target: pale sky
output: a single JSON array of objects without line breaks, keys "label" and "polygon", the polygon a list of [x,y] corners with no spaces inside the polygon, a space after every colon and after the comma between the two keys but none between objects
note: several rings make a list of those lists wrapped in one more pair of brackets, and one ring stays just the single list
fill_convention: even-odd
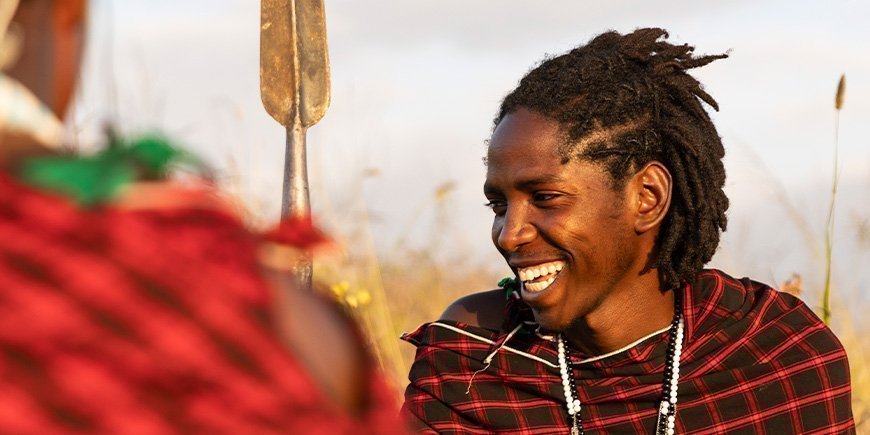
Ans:
[{"label": "pale sky", "polygon": [[[765,282],[782,281],[795,271],[804,274],[816,286],[822,270],[799,229],[803,219],[816,243],[821,244],[833,166],[834,94],[840,73],[847,73],[846,99],[840,122],[841,191],[837,231],[838,279],[851,297],[870,303],[870,243],[868,191],[870,180],[870,8],[866,1],[614,1],[442,0],[436,1],[326,0],[326,8],[332,79],[332,103],[326,117],[308,133],[314,211],[336,226],[350,221],[354,209],[365,203],[381,248],[392,246],[400,237],[417,246],[432,242],[435,224],[449,218],[438,248],[479,251],[482,264],[503,267],[488,237],[492,214],[483,207],[484,144],[500,99],[546,54],[559,54],[610,28],[625,32],[652,25],[670,30],[672,41],[691,43],[699,54],[729,51],[732,56],[695,72],[722,110],[713,116],[726,146],[731,227],[713,264],[739,276],[748,275]],[[259,96],[259,2],[251,0],[125,1],[92,0],[92,36],[76,120],[84,138],[92,137],[105,119],[117,122],[127,133],[160,129],[212,162],[255,213],[266,219],[276,218],[280,201],[284,130],[263,111]],[[448,181],[456,186],[445,202],[436,204],[434,190]],[[783,197],[800,210],[800,219],[789,215]]]}]

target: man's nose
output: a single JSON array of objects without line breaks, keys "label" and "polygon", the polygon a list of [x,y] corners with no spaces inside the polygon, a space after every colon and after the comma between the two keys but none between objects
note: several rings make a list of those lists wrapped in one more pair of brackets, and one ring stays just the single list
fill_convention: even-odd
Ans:
[{"label": "man's nose", "polygon": [[510,205],[501,220],[500,227],[496,221],[495,235],[495,242],[500,249],[505,252],[512,252],[516,250],[521,246],[532,241],[536,235],[536,229],[529,220],[529,216],[524,207],[518,206],[510,207]]}]

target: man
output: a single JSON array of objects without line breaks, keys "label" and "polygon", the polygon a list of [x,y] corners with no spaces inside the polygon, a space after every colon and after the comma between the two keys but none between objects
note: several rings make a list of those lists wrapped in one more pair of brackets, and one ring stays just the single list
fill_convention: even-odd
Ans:
[{"label": "man", "polygon": [[713,255],[726,224],[727,198],[724,193],[723,145],[703,105],[718,106],[687,71],[727,56],[694,56],[691,46],[670,44],[663,29],[641,29],[625,35],[610,31],[563,55],[546,60],[528,74],[502,102],[488,149],[485,194],[494,213],[492,239],[517,278],[503,282],[503,289],[467,296],[451,304],[437,322],[426,324],[403,338],[418,346],[402,413],[422,432],[542,434],[589,433],[854,433],[847,356],[834,335],[800,300],[748,279],[735,279],[720,271],[702,269]]},{"label": "man", "polygon": [[166,164],[176,152],[156,137],[137,141],[113,140],[110,148],[91,157],[64,153],[62,119],[72,93],[84,31],[86,3],[79,0],[0,0],[0,297],[0,432],[22,434],[163,434],[196,433],[270,434],[405,433],[396,420],[393,396],[370,360],[351,321],[324,298],[293,285],[287,269],[295,248],[305,248],[322,238],[305,219],[285,221],[270,234],[253,234],[211,187],[166,180]]}]

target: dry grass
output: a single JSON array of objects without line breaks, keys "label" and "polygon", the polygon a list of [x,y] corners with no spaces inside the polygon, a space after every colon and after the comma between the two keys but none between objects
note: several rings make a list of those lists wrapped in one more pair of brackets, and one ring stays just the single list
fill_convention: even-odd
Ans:
[{"label": "dry grass", "polygon": [[[494,266],[477,264],[462,254],[448,258],[437,256],[435,250],[410,248],[403,243],[405,236],[401,234],[390,252],[382,257],[376,252],[368,218],[364,204],[356,204],[344,209],[346,219],[326,219],[325,226],[346,250],[316,259],[314,273],[317,281],[327,284],[333,297],[346,306],[363,327],[378,362],[400,395],[407,382],[407,374],[414,355],[414,346],[398,340],[402,333],[412,331],[422,323],[437,319],[450,302],[472,290],[491,289],[500,278],[492,270]],[[446,183],[432,192],[436,203],[444,206],[450,184]],[[433,234],[432,239],[442,236]]]}]

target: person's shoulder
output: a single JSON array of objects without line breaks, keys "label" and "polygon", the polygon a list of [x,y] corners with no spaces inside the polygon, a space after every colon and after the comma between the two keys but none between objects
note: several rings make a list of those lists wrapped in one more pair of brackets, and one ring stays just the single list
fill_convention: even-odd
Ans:
[{"label": "person's shoulder", "polygon": [[843,346],[831,330],[801,298],[791,292],[780,290],[766,284],[747,277],[737,279],[719,270],[707,269],[698,275],[695,285],[702,289],[701,298],[694,309],[699,317],[703,316],[707,319],[704,324],[695,326],[699,332],[709,332],[723,328],[727,324],[746,322],[748,330],[755,334],[766,337],[777,343],[792,343],[788,347],[795,352],[778,352],[783,356],[800,354],[804,358],[822,353],[835,352],[842,352]]},{"label": "person's shoulder", "polygon": [[505,291],[501,288],[487,291],[475,293],[459,298],[448,306],[442,314],[439,320],[445,320],[458,322],[473,326],[480,327],[492,330],[500,330],[504,319],[504,313],[506,304]]},{"label": "person's shoulder", "polygon": [[810,310],[800,299],[789,292],[779,290],[772,286],[748,277],[738,278],[720,270],[711,268],[703,270],[695,276],[692,286],[696,303],[707,304],[711,301],[715,301],[718,308],[727,310],[732,314],[739,314],[743,311],[767,306],[766,304],[758,305],[763,302],[768,304],[772,301],[776,303],[775,306],[780,309],[789,309],[796,308]]},{"label": "person's shoulder", "polygon": [[707,310],[715,309],[727,314],[728,319],[743,318],[752,313],[757,317],[761,319],[760,323],[783,320],[781,317],[783,313],[794,311],[804,314],[801,325],[821,323],[804,301],[790,292],[784,291],[775,287],[748,277],[737,278],[725,272],[715,269],[704,269],[696,277],[692,284],[695,291],[695,303]]}]

